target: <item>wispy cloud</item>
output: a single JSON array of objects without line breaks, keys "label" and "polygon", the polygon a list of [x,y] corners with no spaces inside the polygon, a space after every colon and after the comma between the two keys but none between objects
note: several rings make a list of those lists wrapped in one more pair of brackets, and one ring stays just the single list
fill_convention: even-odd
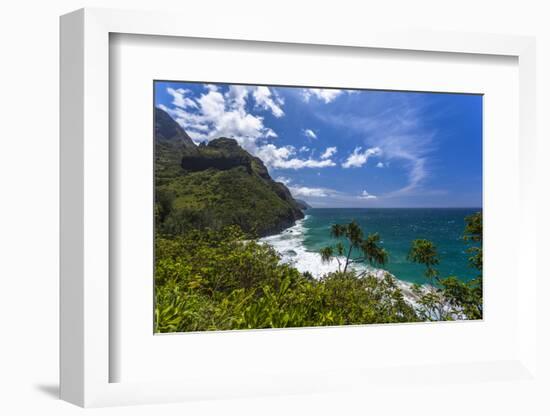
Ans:
[{"label": "wispy cloud", "polygon": [[[372,154],[367,154],[368,149],[379,149],[380,153],[387,163],[379,162],[376,167],[386,167],[388,162],[394,160],[400,163],[405,167],[407,174],[407,183],[402,187],[386,193],[383,197],[390,197],[408,194],[424,186],[430,175],[430,156],[435,148],[435,142],[436,132],[426,127],[423,122],[423,103],[418,101],[413,101],[401,93],[399,97],[381,94],[373,98],[372,107],[365,106],[361,115],[354,113],[342,113],[320,114],[316,115],[322,120],[337,127],[351,130],[355,134],[361,134],[364,138],[364,142],[368,147],[366,152],[357,147],[344,163],[342,167],[353,167],[362,166]],[[383,97],[392,97],[387,99]]]},{"label": "wispy cloud", "polygon": [[396,159],[401,161],[407,167],[407,179],[408,181],[406,185],[394,191],[388,193],[384,196],[389,197],[404,195],[417,190],[423,185],[429,174],[429,154],[433,147],[433,134],[425,132],[423,135],[410,134],[406,134],[398,136],[392,136],[386,139],[385,146],[385,155],[390,159]]},{"label": "wispy cloud", "polygon": [[316,206],[325,206],[328,204],[335,204],[343,206],[372,206],[373,202],[375,205],[378,197],[364,190],[358,195],[344,192],[326,187],[316,186],[307,186],[300,183],[295,183],[290,177],[282,176],[278,176],[275,180],[286,185],[294,198],[302,198]]}]

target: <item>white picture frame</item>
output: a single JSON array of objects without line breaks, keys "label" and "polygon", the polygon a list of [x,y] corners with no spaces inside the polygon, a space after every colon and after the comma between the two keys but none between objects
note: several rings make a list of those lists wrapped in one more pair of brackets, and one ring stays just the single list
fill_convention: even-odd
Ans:
[{"label": "white picture frame", "polygon": [[[61,337],[60,341],[61,379],[60,398],[84,407],[181,401],[203,398],[237,397],[267,394],[322,392],[349,388],[353,385],[374,384],[376,380],[412,374],[427,383],[438,371],[447,370],[459,379],[479,383],[484,379],[480,374],[516,380],[536,379],[536,285],[537,275],[534,246],[536,225],[535,192],[535,42],[533,38],[503,35],[382,31],[372,30],[327,32],[314,27],[306,32],[289,30],[281,32],[275,25],[241,27],[241,34],[230,24],[205,27],[189,18],[184,27],[178,14],[96,9],[83,9],[61,17]],[[115,33],[140,35],[234,40],[254,42],[277,42],[283,44],[320,45],[461,54],[503,55],[517,58],[519,67],[519,115],[520,213],[517,219],[519,235],[515,246],[523,275],[517,294],[519,328],[517,353],[508,360],[459,363],[450,362],[407,369],[404,374],[397,369],[335,369],[322,378],[317,374],[281,374],[264,379],[234,385],[230,374],[221,374],[217,381],[207,377],[173,381],[130,382],[110,382],[110,365],[119,358],[110,349],[110,273],[109,232],[110,222],[109,191],[110,187],[109,126],[109,36]]]}]

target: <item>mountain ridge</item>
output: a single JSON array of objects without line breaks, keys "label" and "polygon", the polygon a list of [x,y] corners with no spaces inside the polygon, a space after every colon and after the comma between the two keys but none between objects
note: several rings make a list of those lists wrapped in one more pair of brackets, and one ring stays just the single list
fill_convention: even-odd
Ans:
[{"label": "mountain ridge", "polygon": [[241,147],[235,139],[224,137],[213,139],[206,144],[196,145],[184,130],[162,109],[157,108],[155,112],[155,219],[157,230],[162,233],[173,234],[180,234],[192,228],[203,228],[220,229],[229,225],[237,225],[250,236],[259,237],[277,233],[293,225],[295,221],[304,217],[300,204],[294,199],[286,186],[272,179],[264,163]]}]

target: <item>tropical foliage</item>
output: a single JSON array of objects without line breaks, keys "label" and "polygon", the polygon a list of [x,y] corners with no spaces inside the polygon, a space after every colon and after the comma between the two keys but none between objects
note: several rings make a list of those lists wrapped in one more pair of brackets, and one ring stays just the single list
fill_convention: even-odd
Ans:
[{"label": "tropical foliage", "polygon": [[389,274],[380,279],[371,276],[360,277],[353,271],[330,273],[318,281],[303,275],[291,266],[280,264],[278,255],[270,246],[253,241],[245,241],[245,235],[236,227],[227,227],[221,232],[195,230],[178,237],[158,237],[156,245],[155,304],[155,332],[163,332],[316,326],[418,321],[415,311],[405,300],[394,279]]},{"label": "tropical foliage", "polygon": [[436,267],[439,263],[439,256],[436,248],[432,242],[425,240],[413,240],[408,257],[409,260],[426,266],[425,274],[429,284],[427,288],[415,287],[415,292],[418,298],[418,305],[417,312],[422,320],[428,320],[483,319],[482,249],[482,214],[479,212],[465,218],[466,224],[463,238],[465,242],[472,243],[467,249],[471,256],[469,260],[471,266],[478,271],[478,275],[473,279],[465,282],[455,276],[441,277]]},{"label": "tropical foliage", "polygon": [[[158,235],[156,241],[155,306],[155,332],[165,332],[292,327],[409,322],[429,320],[478,319],[482,318],[481,266],[478,278],[466,283],[455,277],[442,278],[435,267],[439,262],[437,251],[431,241],[415,240],[412,244],[409,258],[426,266],[427,285],[415,287],[416,302],[406,299],[395,278],[386,272],[381,276],[373,273],[359,272],[352,266],[362,261],[374,266],[384,265],[389,254],[380,246],[380,236],[371,233],[366,237],[355,222],[349,224],[332,225],[330,233],[338,242],[321,250],[322,259],[339,258],[340,269],[317,280],[296,270],[292,266],[280,263],[277,253],[269,246],[250,238],[237,226],[226,227],[219,231],[204,229],[190,230],[181,236]],[[481,227],[475,228],[475,223],[482,220],[480,213],[467,219],[465,238],[467,242],[481,243]],[[473,254],[470,262],[477,268],[480,264],[478,244],[468,248]]]},{"label": "tropical foliage", "polygon": [[[331,237],[340,240],[344,240],[346,245],[341,241],[334,245],[325,247],[320,250],[321,258],[322,262],[330,262],[335,259],[338,264],[338,270],[346,273],[350,265],[354,263],[367,263],[373,266],[383,266],[387,261],[388,255],[385,249],[380,247],[380,237],[378,233],[370,234],[365,239],[363,232],[355,220],[348,224],[332,224],[330,231]],[[353,251],[359,251],[360,255],[352,257]],[[342,263],[341,257],[345,258]]]}]

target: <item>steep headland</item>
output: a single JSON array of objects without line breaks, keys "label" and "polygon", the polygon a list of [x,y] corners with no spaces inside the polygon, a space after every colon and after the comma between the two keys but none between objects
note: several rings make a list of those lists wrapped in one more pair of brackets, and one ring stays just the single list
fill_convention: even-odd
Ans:
[{"label": "steep headland", "polygon": [[301,209],[305,206],[294,200],[286,185],[272,180],[263,162],[240,147],[236,140],[223,137],[212,140],[207,144],[196,146],[184,130],[166,112],[157,108],[155,114],[155,213],[157,229],[162,232],[170,234],[179,234],[190,228],[205,228],[220,229],[228,225],[238,225],[245,233],[259,237],[277,233],[292,225],[304,216]]}]

